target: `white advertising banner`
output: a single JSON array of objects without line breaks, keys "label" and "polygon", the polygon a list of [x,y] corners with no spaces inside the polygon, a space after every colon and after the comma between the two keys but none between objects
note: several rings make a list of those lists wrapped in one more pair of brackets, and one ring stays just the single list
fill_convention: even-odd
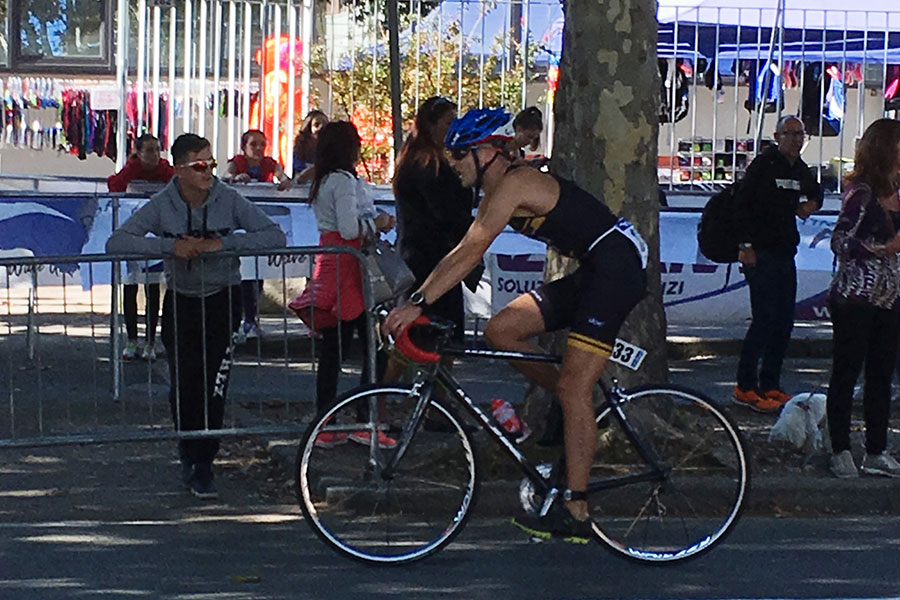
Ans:
[{"label": "white advertising banner", "polygon": [[[711,263],[700,254],[697,246],[696,233],[699,212],[664,212],[660,213],[660,245],[663,300],[668,322],[673,324],[744,323],[750,314],[749,293],[739,263],[730,265]],[[830,235],[836,219],[834,214],[797,221],[801,240],[797,255],[798,285],[795,315],[797,319],[806,320],[830,319],[825,297],[832,278],[833,256],[830,247]],[[491,254],[486,262],[492,282],[490,304],[494,312],[506,305],[515,295],[531,290],[543,280],[544,253],[518,254],[517,250],[534,248],[532,239],[519,246],[514,236],[508,236],[499,244],[501,237],[490,250],[513,251],[508,254]]]},{"label": "white advertising banner", "polygon": [[502,254],[491,254],[486,257],[486,266],[490,273],[490,304],[493,315],[498,312],[517,296],[537,288],[543,283],[544,275],[545,254],[506,255]]},{"label": "white advertising banner", "polygon": [[[699,254],[695,237],[700,211],[663,210],[660,214],[660,249],[663,299],[669,322],[678,324],[741,323],[749,316],[749,296],[739,265],[712,264]],[[112,199],[106,197],[25,196],[5,197],[0,204],[0,251],[29,251],[36,256],[104,253],[106,241],[113,230]],[[485,257],[486,271],[478,290],[465,296],[469,313],[484,318],[499,311],[515,297],[540,285],[543,280],[545,245],[507,229],[496,238]],[[796,258],[798,277],[796,318],[806,320],[829,318],[825,298],[833,270],[833,257],[829,242],[836,215],[832,214],[797,221],[801,240]],[[286,232],[289,246],[317,246],[319,238],[312,207],[305,203],[291,203],[265,199],[257,202]],[[310,256],[282,256],[242,259],[242,275],[247,279],[309,276]],[[111,279],[111,265],[103,263],[82,263],[78,265],[48,265],[39,272],[39,284],[58,282],[64,272],[68,281],[88,287],[93,283],[108,283]],[[146,200],[138,198],[120,198],[119,222],[123,222]],[[10,268],[11,284],[30,282],[30,276]],[[126,276],[130,266],[123,267]]]}]

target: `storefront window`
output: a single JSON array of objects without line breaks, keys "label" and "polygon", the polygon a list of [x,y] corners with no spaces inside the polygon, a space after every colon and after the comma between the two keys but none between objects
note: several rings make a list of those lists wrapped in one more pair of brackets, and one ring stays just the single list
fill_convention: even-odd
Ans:
[{"label": "storefront window", "polygon": [[102,57],[105,52],[104,4],[106,0],[24,0],[20,18],[20,28],[21,56],[26,57]]},{"label": "storefront window", "polygon": [[9,14],[0,18],[5,27],[0,33],[6,34],[0,40],[2,47],[0,58],[9,57],[0,66],[22,73],[43,72],[106,73],[113,70],[112,49],[113,0],[0,0],[0,14],[5,12]]},{"label": "storefront window", "polygon": [[8,21],[7,0],[0,0],[0,67],[4,67],[8,66],[9,49],[8,44]]}]

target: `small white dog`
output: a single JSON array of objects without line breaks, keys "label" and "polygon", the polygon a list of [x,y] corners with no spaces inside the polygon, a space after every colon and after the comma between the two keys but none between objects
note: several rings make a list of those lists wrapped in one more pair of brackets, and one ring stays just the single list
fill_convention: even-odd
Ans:
[{"label": "small white dog", "polygon": [[813,393],[809,392],[796,395],[784,405],[779,417],[770,432],[769,441],[785,441],[799,449],[805,447],[808,454],[821,449],[823,442],[822,433],[818,426],[824,421],[826,414],[826,395],[822,393]]}]

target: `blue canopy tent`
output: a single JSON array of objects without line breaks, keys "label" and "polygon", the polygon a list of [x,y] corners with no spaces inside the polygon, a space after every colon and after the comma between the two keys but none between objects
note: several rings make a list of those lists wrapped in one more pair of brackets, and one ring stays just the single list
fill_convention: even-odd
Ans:
[{"label": "blue canopy tent", "polygon": [[[826,56],[825,60],[837,60],[836,52],[843,53],[845,39],[853,60],[862,60],[862,52],[870,62],[884,62],[887,47],[887,62],[894,62],[900,49],[900,6],[891,13],[885,0],[857,0],[850,9],[835,0],[784,0],[786,6],[776,25],[776,0],[660,0],[658,11],[659,30],[658,47],[659,58],[754,58],[767,55],[774,28],[782,33],[785,50],[791,52],[793,60],[802,57],[812,60]],[[400,34],[400,50],[407,53],[414,48],[417,33],[441,31],[447,36],[451,27],[461,26],[463,51],[474,54],[491,54],[499,51],[495,44],[512,36],[510,25],[512,3],[475,0],[446,0]],[[559,0],[533,0],[522,3],[522,20],[527,22],[528,39],[540,50],[535,60],[555,62],[561,53],[564,17]],[[432,50],[423,44],[420,51]]]},{"label": "blue canopy tent", "polygon": [[[783,18],[779,18],[779,25],[787,29],[881,31],[900,31],[900,13],[892,9],[891,3],[885,0],[854,0],[851,6],[840,0],[785,0]],[[696,23],[758,27],[775,25],[778,0],[659,0],[657,18],[660,23]]]}]

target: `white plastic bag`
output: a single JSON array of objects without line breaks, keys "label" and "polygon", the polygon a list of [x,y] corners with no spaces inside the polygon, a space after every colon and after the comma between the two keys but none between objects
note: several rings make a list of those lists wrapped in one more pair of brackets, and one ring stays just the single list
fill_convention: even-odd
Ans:
[{"label": "white plastic bag", "polygon": [[822,446],[822,433],[819,428],[819,424],[824,420],[826,412],[826,395],[821,393],[802,393],[795,396],[785,404],[778,419],[770,431],[769,441],[786,441],[798,449],[806,447],[809,452],[819,450]]}]

